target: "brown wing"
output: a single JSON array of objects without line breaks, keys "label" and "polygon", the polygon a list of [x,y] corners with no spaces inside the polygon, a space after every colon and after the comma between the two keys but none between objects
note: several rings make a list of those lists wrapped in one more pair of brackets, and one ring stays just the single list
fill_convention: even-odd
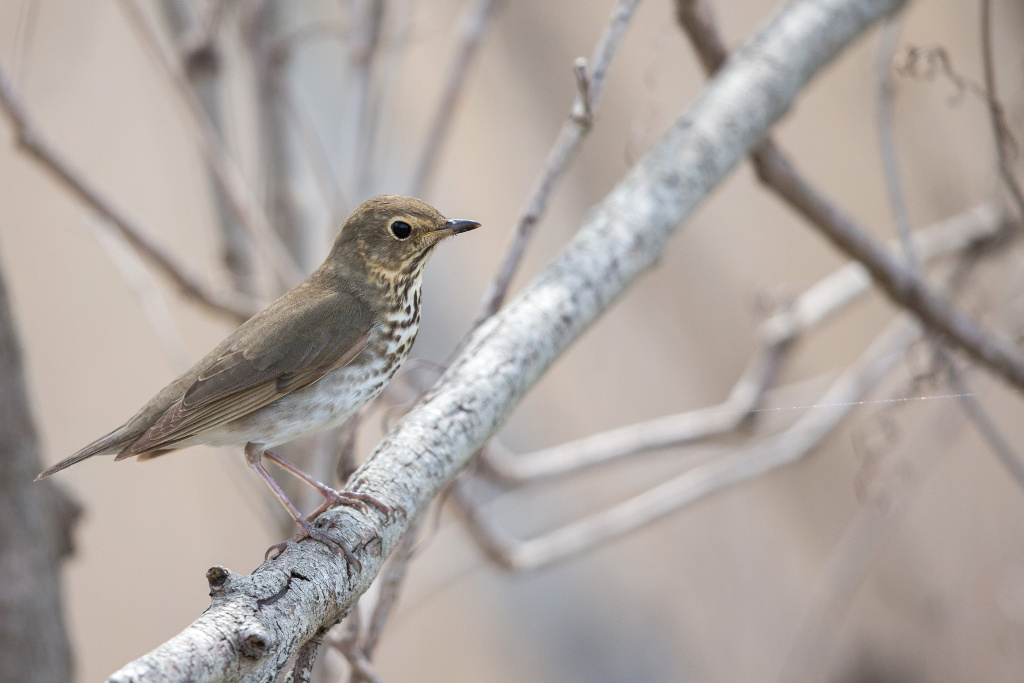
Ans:
[{"label": "brown wing", "polygon": [[370,314],[356,299],[344,293],[332,292],[299,302],[291,302],[255,325],[228,348],[188,387],[181,398],[175,403],[140,437],[118,455],[118,460],[142,453],[168,447],[252,412],[290,393],[311,385],[328,373],[347,364],[361,352],[367,343],[371,329]]}]

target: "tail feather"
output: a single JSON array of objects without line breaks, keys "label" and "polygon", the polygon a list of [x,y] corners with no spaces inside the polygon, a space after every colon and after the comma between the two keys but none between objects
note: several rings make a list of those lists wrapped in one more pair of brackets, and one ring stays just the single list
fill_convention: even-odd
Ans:
[{"label": "tail feather", "polygon": [[95,455],[116,453],[133,440],[130,434],[126,436],[124,426],[90,444],[71,456],[61,461],[40,473],[36,478],[37,481],[78,463]]}]

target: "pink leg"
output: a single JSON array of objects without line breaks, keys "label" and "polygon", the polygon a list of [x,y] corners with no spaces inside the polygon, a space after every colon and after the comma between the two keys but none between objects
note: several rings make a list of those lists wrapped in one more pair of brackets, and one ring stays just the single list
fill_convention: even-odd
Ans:
[{"label": "pink leg", "polygon": [[316,489],[325,499],[325,503],[310,515],[310,519],[314,519],[331,507],[337,504],[359,507],[362,511],[367,511],[367,503],[374,506],[388,517],[394,510],[371,495],[348,491],[338,491],[331,488],[318,481],[285,459],[268,450],[264,452],[264,456]]},{"label": "pink leg", "polygon": [[[346,560],[361,569],[361,564],[345,546],[328,537],[323,531],[312,526],[306,518],[302,515],[262,464],[261,460],[264,453],[263,449],[255,444],[246,444],[245,451],[247,463],[255,470],[271,489],[293,518],[300,529],[299,539],[307,537],[320,541],[329,547],[344,554]],[[267,557],[274,549],[283,550],[284,544],[278,544],[267,550]]]}]

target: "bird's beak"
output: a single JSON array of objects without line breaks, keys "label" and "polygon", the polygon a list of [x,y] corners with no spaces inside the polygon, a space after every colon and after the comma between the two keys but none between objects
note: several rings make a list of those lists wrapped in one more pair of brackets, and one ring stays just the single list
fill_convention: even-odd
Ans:
[{"label": "bird's beak", "polygon": [[481,226],[479,222],[468,220],[448,219],[441,228],[430,232],[435,233],[444,233],[447,235],[455,235],[475,229]]}]

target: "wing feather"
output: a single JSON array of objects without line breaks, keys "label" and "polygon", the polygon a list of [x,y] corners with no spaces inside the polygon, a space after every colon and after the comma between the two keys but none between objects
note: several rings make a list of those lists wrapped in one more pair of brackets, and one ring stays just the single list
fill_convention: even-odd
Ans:
[{"label": "wing feather", "polygon": [[288,394],[311,385],[330,372],[351,362],[366,346],[372,327],[370,314],[353,296],[337,292],[327,292],[324,296],[298,302],[288,302],[276,316],[268,316],[243,334],[214,360],[146,432],[120,452],[118,459],[167,448],[257,410]]}]

